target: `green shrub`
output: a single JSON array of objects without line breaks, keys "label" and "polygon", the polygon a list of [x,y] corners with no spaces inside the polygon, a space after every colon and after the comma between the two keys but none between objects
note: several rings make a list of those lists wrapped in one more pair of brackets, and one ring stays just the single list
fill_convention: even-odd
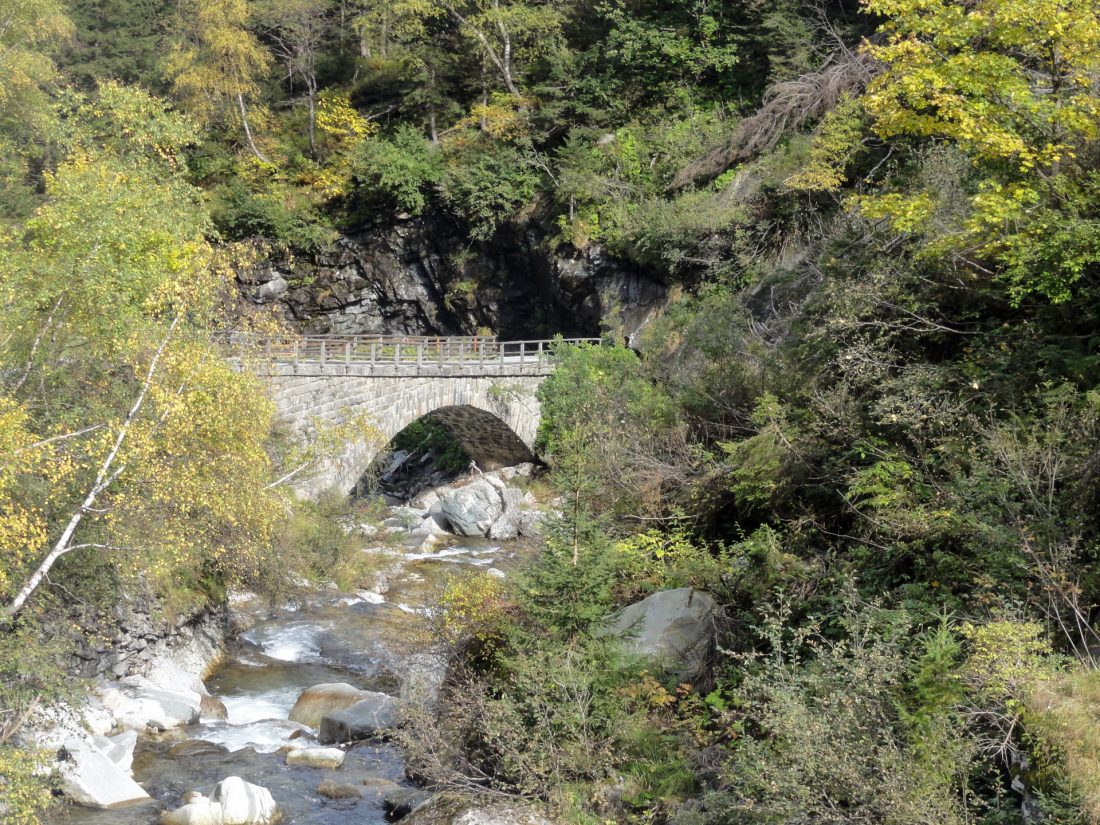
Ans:
[{"label": "green shrub", "polygon": [[416,216],[423,212],[433,191],[443,179],[443,158],[440,150],[411,126],[403,125],[389,137],[371,137],[359,143],[351,159],[351,175],[361,188],[356,197],[370,200],[379,196],[400,210]]},{"label": "green shrub", "polygon": [[236,178],[218,191],[218,195],[212,204],[212,216],[220,230],[231,238],[245,238],[259,236],[298,250],[309,251],[326,248],[333,240],[335,233],[331,220],[320,210],[309,192],[301,188],[277,181],[268,181],[253,187]]},{"label": "green shrub", "polygon": [[735,713],[744,719],[747,735],[733,744],[722,772],[729,814],[745,823],[800,822],[831,822],[840,810],[846,823],[944,823],[963,823],[971,820],[956,783],[966,778],[968,752],[945,747],[935,755],[942,763],[929,772],[927,760],[915,760],[898,710],[910,665],[907,649],[908,616],[872,607],[850,608],[839,619],[842,636],[831,640],[824,637],[811,625],[798,629],[787,626],[783,611],[770,614],[762,628],[769,653],[748,661],[736,693]]},{"label": "green shrub", "polygon": [[523,207],[533,202],[538,192],[544,174],[522,150],[507,144],[484,139],[457,153],[448,154],[445,173],[441,183],[443,199],[450,209],[468,224],[471,237],[477,240],[488,240],[505,221],[512,219]]},{"label": "green shrub", "polygon": [[270,554],[255,586],[274,600],[291,596],[301,590],[299,576],[315,582],[334,581],[342,590],[352,590],[366,585],[377,567],[379,557],[362,552],[363,538],[356,528],[356,522],[365,517],[344,497],[334,493],[322,497],[318,502],[296,501],[276,540],[276,551]]},{"label": "green shrub", "polygon": [[394,451],[401,450],[422,454],[430,450],[433,454],[433,463],[438,470],[445,473],[456,473],[466,470],[469,466],[470,460],[462,446],[445,426],[430,416],[416,420],[391,440],[391,446]]}]

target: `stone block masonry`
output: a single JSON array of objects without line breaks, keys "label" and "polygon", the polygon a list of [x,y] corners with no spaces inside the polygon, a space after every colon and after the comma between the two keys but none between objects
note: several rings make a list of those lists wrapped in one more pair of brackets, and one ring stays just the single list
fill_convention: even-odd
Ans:
[{"label": "stone block masonry", "polygon": [[391,439],[416,420],[431,414],[448,428],[469,455],[484,471],[531,460],[541,414],[536,394],[544,375],[439,375],[427,376],[331,374],[302,375],[291,365],[282,365],[265,378],[279,416],[298,434],[305,435],[318,426],[339,427],[351,424],[345,448],[310,476],[294,484],[299,495],[314,499],[329,488],[349,495],[377,455]]}]

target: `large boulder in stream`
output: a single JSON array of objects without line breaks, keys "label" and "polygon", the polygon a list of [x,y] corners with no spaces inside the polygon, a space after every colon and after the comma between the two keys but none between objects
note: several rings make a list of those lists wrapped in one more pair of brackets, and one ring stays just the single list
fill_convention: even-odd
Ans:
[{"label": "large boulder in stream", "polygon": [[202,705],[202,695],[188,688],[164,689],[141,677],[129,677],[123,682],[106,686],[99,691],[102,705],[113,714],[118,726],[125,730],[141,731],[147,728],[165,730],[190,724],[199,721]]},{"label": "large boulder in stream", "polygon": [[720,609],[714,599],[707,593],[688,587],[659,592],[625,608],[602,630],[602,634],[619,637],[625,652],[652,659],[675,674],[682,681],[693,681],[704,672],[707,658],[715,636],[715,623]]},{"label": "large boulder in stream", "polygon": [[287,766],[299,766],[323,769],[336,769],[342,765],[345,757],[345,752],[337,748],[300,748],[289,751],[286,757]]},{"label": "large boulder in stream", "polygon": [[289,720],[313,728],[318,727],[326,714],[347,708],[369,697],[370,693],[346,683],[323,683],[311,687],[302,692],[289,714]]},{"label": "large boulder in stream", "polygon": [[464,536],[488,537],[497,540],[513,540],[520,534],[523,515],[524,494],[521,490],[508,486],[495,474],[486,474],[462,486],[440,490],[440,500],[429,508],[428,515],[444,521],[454,533]]},{"label": "large boulder in stream", "polygon": [[339,744],[364,740],[397,728],[402,722],[402,704],[400,700],[386,694],[367,692],[368,697],[350,707],[327,714],[322,718],[318,734],[318,741],[322,744]]},{"label": "large boulder in stream", "polygon": [[497,488],[484,477],[463,486],[448,490],[441,496],[440,509],[454,532],[464,536],[486,536],[504,511],[504,504]]},{"label": "large boulder in stream", "polygon": [[505,488],[500,494],[503,506],[503,510],[500,516],[492,525],[488,534],[489,538],[500,541],[512,540],[518,537],[520,530],[522,513],[520,507],[523,501],[523,492],[515,488]]},{"label": "large boulder in stream", "polygon": [[213,802],[201,794],[191,794],[187,804],[161,815],[159,820],[162,825],[224,825],[224,816],[221,804]]},{"label": "large boulder in stream", "polygon": [[73,802],[87,807],[102,808],[112,808],[147,799],[149,795],[129,775],[129,763],[132,759],[132,746],[125,742],[114,743],[107,740],[105,749],[79,739],[67,741],[63,749],[58,771],[61,789]]},{"label": "large boulder in stream", "polygon": [[271,825],[280,819],[281,815],[273,798],[267,789],[247,782],[239,777],[230,776],[218,784],[209,798],[194,792],[185,795],[186,804],[170,812],[163,813],[160,819],[161,825]]},{"label": "large boulder in stream", "polygon": [[223,780],[215,788],[210,798],[212,802],[221,804],[223,815],[223,825],[267,825],[276,821],[280,817],[276,803],[267,789],[247,782],[239,777],[231,776]]}]

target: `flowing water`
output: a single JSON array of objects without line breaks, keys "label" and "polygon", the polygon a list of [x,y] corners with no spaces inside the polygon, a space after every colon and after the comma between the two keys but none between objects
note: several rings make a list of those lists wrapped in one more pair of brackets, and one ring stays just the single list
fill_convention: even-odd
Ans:
[{"label": "flowing water", "polygon": [[[423,639],[432,596],[449,576],[471,570],[490,570],[501,576],[512,566],[516,547],[457,538],[436,551],[412,550],[381,559],[386,587],[346,595],[329,589],[313,593],[297,604],[274,611],[256,603],[237,605],[256,622],[230,645],[228,660],[206,684],[210,693],[224,703],[228,718],[140,738],[135,753],[133,776],[153,798],[148,803],[107,811],[71,808],[66,821],[91,825],[152,825],[161,811],[179,806],[183,793],[195,789],[207,794],[225,776],[236,775],[269,789],[283,813],[285,825],[368,825],[385,822],[381,794],[395,784],[407,786],[401,754],[395,744],[379,739],[353,745],[339,770],[288,767],[280,750],[296,739],[308,740],[313,732],[286,717],[303,689],[324,682],[346,682],[361,688],[395,694],[419,639]],[[360,788],[363,798],[330,800],[316,792],[324,780]]]}]

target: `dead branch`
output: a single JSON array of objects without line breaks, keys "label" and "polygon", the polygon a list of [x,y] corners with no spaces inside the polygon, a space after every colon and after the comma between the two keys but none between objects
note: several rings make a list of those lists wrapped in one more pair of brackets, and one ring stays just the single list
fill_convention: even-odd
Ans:
[{"label": "dead branch", "polygon": [[774,147],[782,137],[822,117],[837,105],[843,96],[861,91],[879,71],[878,64],[865,53],[841,47],[831,52],[820,69],[791,80],[778,83],[769,88],[765,95],[763,104],[755,114],[743,119],[725,144],[711,150],[682,169],[671,184],[670,189],[679,189],[702,180],[710,180],[736,165]]}]

